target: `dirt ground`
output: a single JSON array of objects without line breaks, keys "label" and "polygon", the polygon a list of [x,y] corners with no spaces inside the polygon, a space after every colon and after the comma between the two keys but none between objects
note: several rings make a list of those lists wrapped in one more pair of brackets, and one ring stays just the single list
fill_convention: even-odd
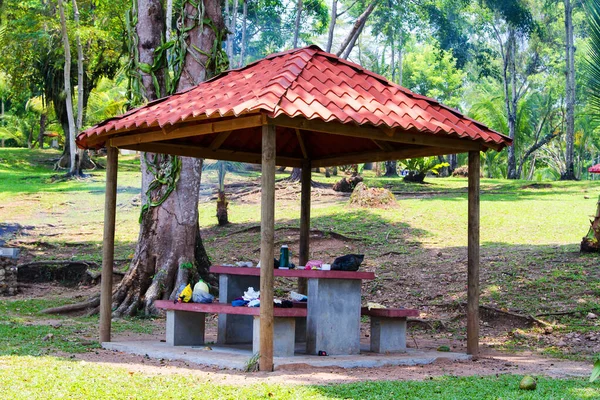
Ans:
[{"label": "dirt ground", "polygon": [[[474,376],[508,374],[521,374],[540,375],[557,378],[588,377],[592,367],[589,362],[563,360],[544,357],[528,352],[509,353],[497,351],[486,346],[486,338],[482,338],[482,354],[477,360],[465,361],[451,361],[443,358],[432,364],[417,366],[395,366],[375,368],[356,368],[348,369],[328,367],[320,368],[300,364],[283,368],[272,373],[247,373],[234,370],[222,369],[174,360],[156,359],[102,349],[94,349],[86,353],[70,354],[57,352],[53,355],[68,358],[72,360],[124,368],[131,373],[156,374],[192,374],[200,381],[231,385],[248,385],[257,383],[316,384],[350,383],[360,381],[385,380],[425,380],[444,375],[461,376]],[[27,284],[27,290],[17,295],[14,299],[26,299],[46,297],[59,297],[83,299],[97,292],[97,287],[66,288],[53,283]],[[410,335],[408,344],[408,348],[435,349],[441,345],[447,345],[454,351],[465,352],[465,340],[428,333],[420,329],[414,329]],[[163,317],[152,320],[146,320],[141,323],[152,325],[153,334],[144,334],[128,332],[113,334],[113,341],[148,340],[163,340],[165,323]],[[207,342],[216,340],[216,317],[212,316],[207,322]],[[53,325],[65,321],[50,318],[35,321],[34,324]],[[362,342],[368,342],[368,327],[363,323]]]},{"label": "dirt ground", "polygon": [[177,361],[151,359],[146,357],[115,352],[101,349],[94,352],[79,354],[70,357],[75,360],[125,368],[132,373],[157,374],[191,374],[203,381],[231,385],[242,385],[260,383],[301,384],[319,384],[348,383],[360,381],[389,380],[426,380],[443,375],[462,376],[475,376],[509,374],[540,375],[556,378],[588,377],[591,370],[591,363],[549,359],[521,353],[517,355],[495,353],[491,354],[484,353],[477,361],[452,361],[441,359],[432,364],[417,366],[402,366],[371,368],[356,368],[348,369],[327,367],[323,368],[310,367],[305,365],[297,365],[289,369],[278,370],[272,373],[250,373],[204,366]]}]

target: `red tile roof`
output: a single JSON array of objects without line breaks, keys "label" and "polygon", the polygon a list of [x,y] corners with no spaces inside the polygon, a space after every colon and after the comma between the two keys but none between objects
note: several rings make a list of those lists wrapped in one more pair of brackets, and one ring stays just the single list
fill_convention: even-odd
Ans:
[{"label": "red tile roof", "polygon": [[90,136],[114,132],[124,132],[146,127],[162,127],[179,123],[195,117],[219,117],[261,112],[269,117],[287,116],[389,128],[446,137],[469,139],[479,141],[486,147],[500,148],[511,144],[511,139],[489,128],[434,100],[414,93],[358,65],[321,50],[317,45],[271,55],[238,70],[231,70],[188,90],[155,101],[117,117],[104,121],[80,134],[77,143],[84,148]]}]

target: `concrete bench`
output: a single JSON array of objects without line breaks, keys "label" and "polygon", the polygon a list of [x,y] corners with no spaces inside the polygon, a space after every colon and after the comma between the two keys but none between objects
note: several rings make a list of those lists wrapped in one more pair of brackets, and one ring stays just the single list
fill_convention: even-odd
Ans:
[{"label": "concrete bench", "polygon": [[[260,325],[260,307],[235,307],[230,304],[218,303],[205,304],[201,303],[177,303],[165,300],[159,300],[155,302],[156,308],[167,310],[166,333],[166,341],[169,345],[178,346],[199,346],[205,344],[205,314],[225,314],[253,316],[252,341],[254,354],[259,351]],[[294,355],[296,318],[306,318],[307,314],[306,308],[274,308],[274,356],[281,357],[290,357]]]},{"label": "concrete bench", "polygon": [[[394,309],[390,308],[382,309],[376,309],[374,308],[370,310],[366,307],[361,307],[361,315],[370,317],[370,350],[375,353],[406,352],[406,346],[407,317],[419,317],[419,311],[415,309]],[[307,302],[293,302],[295,308],[307,308]],[[299,322],[304,320],[299,318],[296,323],[298,329]],[[297,328],[296,335],[299,334]]]},{"label": "concrete bench", "polygon": [[388,308],[384,309],[369,309],[364,306],[361,310],[361,315],[366,315],[370,317],[370,350],[375,353],[406,352],[406,347],[407,317],[419,317],[419,311],[415,309],[392,309]]}]

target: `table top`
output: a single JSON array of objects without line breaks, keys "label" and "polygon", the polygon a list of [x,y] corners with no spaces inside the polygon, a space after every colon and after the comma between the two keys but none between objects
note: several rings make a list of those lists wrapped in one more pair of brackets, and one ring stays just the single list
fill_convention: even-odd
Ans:
[{"label": "table top", "polygon": [[[274,269],[274,276],[279,277],[307,278],[328,279],[347,279],[370,280],[376,279],[374,272],[352,271],[325,270],[281,269]],[[213,266],[209,268],[211,273],[220,274],[255,276],[260,276],[260,268],[237,267],[223,266]]]}]

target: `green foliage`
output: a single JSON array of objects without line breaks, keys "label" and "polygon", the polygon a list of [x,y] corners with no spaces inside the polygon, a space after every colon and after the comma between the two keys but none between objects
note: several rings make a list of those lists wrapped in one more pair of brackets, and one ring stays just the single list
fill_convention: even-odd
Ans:
[{"label": "green foliage", "polygon": [[590,383],[595,381],[596,380],[600,377],[600,356],[596,356],[596,357],[589,381]]},{"label": "green foliage", "polygon": [[590,105],[596,117],[600,116],[600,0],[586,0],[584,3],[586,9],[587,21],[589,25],[589,31],[590,39],[586,51],[585,67],[584,71],[587,78],[586,86],[588,90]]},{"label": "green foliage", "polygon": [[453,108],[458,108],[461,101],[464,85],[465,73],[457,68],[455,60],[450,52],[442,51],[438,53],[431,44],[417,44],[411,52],[406,55],[404,62],[403,77],[402,81],[404,86],[418,93],[435,99]]},{"label": "green foliage", "polygon": [[218,185],[219,191],[224,192],[225,177],[228,172],[239,172],[244,170],[243,164],[239,162],[228,161],[222,160],[205,160],[203,163],[202,169],[206,171],[217,171],[218,181]]},{"label": "green foliage", "polygon": [[426,174],[428,173],[439,174],[439,170],[445,167],[449,166],[449,164],[440,162],[437,157],[433,156],[431,157],[415,158],[411,159],[401,160],[400,162],[404,169],[417,172],[419,174]]}]

